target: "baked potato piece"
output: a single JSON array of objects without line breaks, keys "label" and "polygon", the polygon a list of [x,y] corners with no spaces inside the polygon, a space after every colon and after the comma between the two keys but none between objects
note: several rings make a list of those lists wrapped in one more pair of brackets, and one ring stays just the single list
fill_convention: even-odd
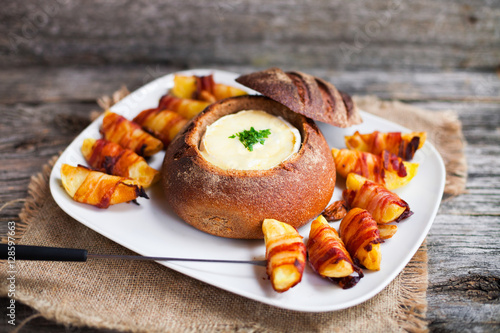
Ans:
[{"label": "baked potato piece", "polygon": [[245,91],[238,88],[227,85],[214,82],[213,75],[201,76],[186,76],[176,75],[174,78],[174,86],[170,92],[172,95],[180,98],[195,99],[202,100],[211,103],[226,98],[248,94]]},{"label": "baked potato piece", "polygon": [[89,166],[96,170],[112,175],[135,179],[139,184],[145,188],[158,181],[160,177],[159,171],[152,168],[148,165],[144,158],[138,155],[129,149],[122,148],[121,146],[113,142],[102,139],[97,140],[89,138],[84,140],[81,150],[83,155]]},{"label": "baked potato piece", "polygon": [[172,89],[171,89],[169,93],[174,96],[179,98],[188,99],[194,99],[197,89],[197,83],[196,76],[174,75],[174,85]]},{"label": "baked potato piece", "polygon": [[376,221],[372,217],[368,211],[360,208],[352,208],[347,214],[341,222],[339,230],[340,236],[353,260],[355,264],[359,264],[364,267],[370,270],[380,270],[381,255],[380,244],[384,242],[379,233]]},{"label": "baked potato piece", "polygon": [[188,120],[176,112],[168,110],[153,109],[149,109],[143,111],[132,120],[141,126],[156,137],[161,140],[165,149],[173,139],[177,135],[187,122]]},{"label": "baked potato piece", "polygon": [[348,276],[354,272],[353,262],[336,230],[328,224],[327,220],[320,214],[312,223],[307,244],[308,256],[309,262],[314,270],[320,275],[324,277],[331,277],[338,278]]},{"label": "baked potato piece", "polygon": [[378,227],[380,238],[384,239],[389,239],[393,237],[396,232],[397,232],[398,228],[396,225],[382,224],[384,225],[379,224]]},{"label": "baked potato piece", "polygon": [[356,207],[366,209],[372,216],[378,224],[384,224],[392,222],[398,222],[412,215],[410,208],[407,202],[403,200],[396,194],[388,190],[382,185],[369,180],[364,177],[354,173],[350,173],[347,178],[346,184],[346,188],[343,192],[343,197],[349,207]]},{"label": "baked potato piece", "polygon": [[418,163],[413,163],[404,161],[395,155],[385,151],[380,156],[365,152],[357,151],[346,149],[340,149],[333,148],[332,151],[337,171],[340,175],[346,178],[349,173],[355,173],[375,182],[383,185],[389,190],[401,187],[409,183],[412,178],[416,175],[418,168]]},{"label": "baked potato piece", "polygon": [[158,109],[163,110],[170,110],[175,112],[179,114],[187,119],[190,119],[197,115],[207,107],[211,103],[204,101],[197,100],[185,98],[180,98],[167,94],[160,98]]},{"label": "baked potato piece", "polygon": [[278,292],[282,292],[286,291],[297,284],[301,281],[306,260],[306,248],[298,231],[290,225],[273,219],[264,219],[262,226],[266,249],[267,273],[270,278],[274,290]]},{"label": "baked potato piece", "polygon": [[147,157],[155,154],[163,148],[163,143],[146,132],[142,130],[140,125],[128,120],[124,117],[110,111],[106,111],[103,119],[103,123],[101,128],[101,132],[106,140],[117,143],[118,144],[133,151],[139,155]]},{"label": "baked potato piece", "polygon": [[384,150],[396,155],[406,161],[411,160],[413,157],[416,151],[422,147],[426,139],[426,132],[413,132],[409,133],[393,132],[384,133],[377,131],[367,134],[360,134],[357,130],[354,135],[345,137],[345,143],[348,149],[367,152],[377,155],[382,154]]},{"label": "baked potato piece", "polygon": [[99,208],[107,208],[111,205],[135,200],[138,196],[148,198],[144,191],[143,187],[139,185],[136,181],[122,177],[108,175],[98,171],[94,171],[82,166],[74,167],[64,163],[61,168],[61,173],[62,185],[66,191],[75,201],[95,206]]}]

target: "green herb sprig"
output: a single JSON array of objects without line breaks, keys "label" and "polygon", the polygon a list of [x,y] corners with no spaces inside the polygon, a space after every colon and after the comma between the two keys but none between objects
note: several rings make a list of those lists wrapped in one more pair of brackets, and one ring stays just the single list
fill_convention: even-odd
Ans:
[{"label": "green herb sprig", "polygon": [[251,127],[250,130],[245,130],[241,132],[233,134],[228,138],[234,138],[238,137],[240,142],[250,151],[253,151],[253,145],[259,143],[263,145],[266,139],[271,133],[270,129],[260,130],[258,131]]}]

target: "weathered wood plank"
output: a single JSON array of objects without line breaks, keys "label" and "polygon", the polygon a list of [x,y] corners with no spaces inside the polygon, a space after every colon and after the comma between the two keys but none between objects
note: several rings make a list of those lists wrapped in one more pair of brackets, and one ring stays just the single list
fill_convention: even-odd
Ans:
[{"label": "weathered wood plank", "polygon": [[84,1],[53,0],[41,3],[33,0],[20,2],[3,1],[0,17],[0,64],[6,67],[39,64],[62,65],[68,64],[143,63],[176,64],[182,66],[198,66],[208,64],[236,64],[234,65],[320,67],[340,69],[379,68],[495,68],[500,62],[499,34],[500,5],[495,1],[425,1],[378,0],[369,2],[361,1],[321,1],[249,0],[202,2],[194,0],[144,1]]},{"label": "weathered wood plank", "polygon": [[[131,66],[67,67],[58,68],[34,67],[21,70],[14,68],[0,69],[0,103],[26,103],[87,101],[92,103],[100,96],[110,94],[125,85],[132,91],[157,78],[181,69],[180,67],[153,65],[136,65]],[[492,72],[468,72],[464,71],[440,73],[438,77],[434,72],[412,72],[363,70],[354,72],[327,70],[317,68],[301,69],[330,81],[340,89],[351,94],[374,94],[383,99],[397,99],[414,103],[419,101],[470,102],[472,108],[475,103],[500,102],[500,81],[498,75]],[[253,67],[225,66],[214,66],[239,73],[247,73],[257,70]],[[468,111],[460,106],[464,112]]]}]

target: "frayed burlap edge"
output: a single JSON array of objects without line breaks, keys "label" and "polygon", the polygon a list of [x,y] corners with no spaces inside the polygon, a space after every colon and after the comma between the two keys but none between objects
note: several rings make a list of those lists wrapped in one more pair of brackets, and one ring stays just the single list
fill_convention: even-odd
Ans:
[{"label": "frayed burlap edge", "polygon": [[409,332],[427,332],[428,321],[426,320],[427,304],[426,294],[428,285],[428,267],[427,244],[425,239],[421,246],[401,273],[401,282],[398,299],[398,311],[395,315],[401,328]]},{"label": "frayed burlap edge", "polygon": [[[462,132],[462,125],[456,113],[452,110],[438,111],[430,111],[398,101],[383,101],[375,96],[367,95],[369,96],[353,96],[353,99],[359,108],[363,110],[406,127],[414,131],[426,131],[429,140],[439,152],[444,161],[446,169],[446,181],[444,193],[453,196],[466,193],[467,169],[467,164],[465,154],[466,141]],[[430,127],[434,130],[429,131]]]}]

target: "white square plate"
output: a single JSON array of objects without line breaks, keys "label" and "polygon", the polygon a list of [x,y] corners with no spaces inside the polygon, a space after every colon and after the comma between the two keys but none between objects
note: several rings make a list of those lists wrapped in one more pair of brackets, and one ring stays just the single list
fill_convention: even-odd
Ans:
[{"label": "white square plate", "polygon": [[[377,294],[399,274],[418,249],[428,232],[438,211],[445,183],[445,168],[438,151],[427,141],[416,154],[413,161],[420,163],[418,173],[408,185],[395,191],[399,195],[408,202],[414,215],[400,223],[397,234],[382,245],[382,257],[381,270],[377,272],[365,271],[365,277],[353,288],[345,290],[315,274],[307,264],[302,282],[281,295],[273,290],[263,267],[241,264],[176,262],[161,262],[159,263],[184,274],[239,295],[278,307],[297,311],[316,312],[339,310],[359,304]],[[265,242],[258,240],[237,240],[221,238],[204,233],[192,227],[176,216],[166,204],[162,190],[158,184],[147,190],[150,200],[138,199],[140,206],[132,204],[119,204],[104,210],[73,201],[61,186],[60,168],[63,162],[74,166],[86,163],[80,151],[84,138],[100,138],[99,130],[102,120],[102,115],[85,129],[68,147],[59,158],[50,176],[50,188],[55,201],[68,215],[104,236],[141,255],[148,256],[166,256],[196,258],[249,260],[265,258]],[[144,109],[156,107],[161,96],[173,87],[174,74],[195,75],[213,74],[216,82],[232,85],[253,92],[233,81],[239,74],[211,69],[194,69],[164,76],[140,88],[112,107],[112,111],[131,119]],[[330,146],[338,148],[345,147],[343,137],[358,130],[363,133],[375,131],[409,131],[403,127],[372,115],[362,112],[363,124],[346,129],[341,129],[322,123],[318,124]],[[339,176],[332,201],[339,200],[345,185],[345,180]],[[160,152],[149,160],[151,166],[160,170],[164,154]],[[307,242],[310,223],[298,230]],[[339,222],[331,224],[338,229]]]}]

